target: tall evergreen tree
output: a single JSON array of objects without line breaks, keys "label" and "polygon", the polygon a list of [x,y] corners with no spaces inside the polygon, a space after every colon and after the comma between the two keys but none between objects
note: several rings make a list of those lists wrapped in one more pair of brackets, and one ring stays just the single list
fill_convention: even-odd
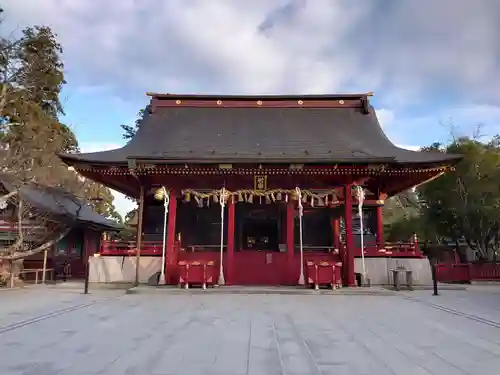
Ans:
[{"label": "tall evergreen tree", "polygon": [[129,141],[133,138],[139,129],[144,118],[147,114],[149,110],[149,108],[147,107],[140,110],[137,115],[137,119],[135,121],[133,126],[124,124],[120,125],[123,130],[124,130],[123,137],[125,139]]},{"label": "tall evergreen tree", "polygon": [[35,182],[49,186],[59,186],[80,197],[88,199],[92,206],[105,216],[122,221],[113,204],[113,196],[108,188],[86,179],[82,179],[73,171],[68,170],[67,166],[58,158],[57,153],[79,152],[77,139],[71,129],[60,121],[60,116],[64,114],[63,107],[60,98],[62,88],[65,84],[64,67],[61,57],[63,50],[56,36],[48,26],[35,26],[24,29],[18,38],[0,37],[0,155],[3,159],[2,171],[11,173],[22,182]]},{"label": "tall evergreen tree", "polygon": [[[79,176],[75,171],[71,170],[59,159],[58,154],[78,151],[78,143],[75,135],[68,126],[62,123],[60,118],[64,113],[60,98],[61,91],[65,83],[64,65],[61,59],[62,48],[52,30],[44,25],[25,28],[17,38],[12,34],[8,36],[0,35],[0,158],[2,162],[0,170],[3,174],[10,175],[19,185],[35,183],[49,187],[59,187],[79,197],[90,199],[91,205],[104,215],[117,220],[121,220],[113,205],[113,197],[109,189]],[[28,244],[22,239],[22,228],[19,228],[20,239],[10,251],[19,252]],[[12,201],[11,197],[0,196],[2,202]],[[31,217],[25,206],[22,212],[26,213],[26,219]],[[20,227],[23,218],[17,217],[17,222]],[[22,204],[21,199],[17,196],[19,208]]]}]

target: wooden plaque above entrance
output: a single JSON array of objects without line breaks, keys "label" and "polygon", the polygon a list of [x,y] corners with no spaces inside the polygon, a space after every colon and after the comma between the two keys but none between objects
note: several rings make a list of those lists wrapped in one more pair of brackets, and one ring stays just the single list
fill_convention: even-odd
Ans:
[{"label": "wooden plaque above entrance", "polygon": [[254,178],[254,190],[260,191],[265,190],[267,190],[267,176],[265,175],[255,175]]}]

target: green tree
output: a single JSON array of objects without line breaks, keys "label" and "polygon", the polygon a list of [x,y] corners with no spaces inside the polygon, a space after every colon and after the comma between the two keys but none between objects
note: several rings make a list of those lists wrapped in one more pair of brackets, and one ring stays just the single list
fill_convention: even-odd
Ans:
[{"label": "green tree", "polygon": [[19,71],[16,83],[24,88],[24,99],[32,103],[36,103],[46,113],[55,118],[60,114],[64,114],[62,106],[59,98],[63,85],[66,83],[64,77],[64,65],[60,57],[63,51],[61,46],[57,40],[56,36],[49,27],[43,26],[37,26],[24,29],[21,37],[18,42],[19,46],[18,53]]},{"label": "green tree", "polygon": [[383,209],[384,225],[384,235],[388,242],[399,241],[407,241],[414,233],[420,238],[423,233],[423,229],[421,225],[421,218],[422,214],[421,209],[421,203],[418,196],[414,190],[408,190],[389,198],[386,202]]},{"label": "green tree", "polygon": [[[59,187],[81,198],[95,198],[94,185],[71,170],[57,157],[58,153],[78,152],[78,143],[74,134],[69,127],[59,121],[59,116],[64,114],[60,99],[61,90],[65,83],[64,74],[64,66],[61,59],[62,49],[55,34],[47,26],[36,26],[23,30],[17,39],[13,34],[6,36],[0,35],[0,157],[2,161],[2,173],[11,177],[19,186],[11,192],[2,194],[0,202],[9,203],[9,207],[18,206],[11,210],[17,212],[15,219],[18,230],[18,237],[12,246],[0,249],[0,259],[19,259],[25,254],[29,255],[43,250],[69,230],[63,223],[56,228],[49,218],[42,215],[37,215],[38,224],[50,227],[51,239],[46,238],[37,243],[33,239],[25,240],[23,222],[33,219],[34,210],[26,204],[18,193],[21,186],[27,184],[37,184],[47,187]],[[102,187],[99,196],[102,200],[92,200],[91,204],[104,215],[117,220],[121,220],[113,205],[113,197],[109,189]]]},{"label": "green tree", "polygon": [[136,217],[138,213],[138,209],[136,208],[134,208],[126,214],[124,219],[126,223],[130,225],[130,224],[134,224],[133,221],[136,220]]},{"label": "green tree", "polygon": [[123,138],[130,141],[135,135],[139,128],[146,114],[149,110],[147,106],[146,108],[142,109],[138,112],[137,117],[133,126],[124,124],[120,125],[121,127],[124,131],[123,136],[122,134]]},{"label": "green tree", "polygon": [[480,259],[491,259],[497,250],[500,239],[500,215],[498,214],[500,206],[500,155],[499,138],[495,137],[491,142],[483,143],[467,137],[457,139],[445,147],[435,144],[425,150],[439,150],[443,152],[464,155],[463,160],[457,164],[456,169],[420,187],[417,192],[424,202],[423,219],[426,225],[433,226],[439,235],[457,241],[465,240],[471,249],[476,250]]},{"label": "green tree", "polygon": [[105,186],[90,180],[85,180],[84,186],[86,199],[92,207],[94,211],[102,215],[107,218],[115,221],[120,223],[124,222],[121,216],[117,211],[113,203],[114,201],[114,197],[109,188]]},{"label": "green tree", "polygon": [[0,61],[1,129],[2,152],[4,172],[13,173],[19,181],[35,182],[50,186],[62,186],[75,193],[79,192],[79,182],[75,174],[68,171],[66,166],[57,158],[57,153],[78,151],[78,144],[75,136],[69,127],[59,121],[58,116],[63,113],[59,97],[62,87],[65,83],[61,57],[62,49],[55,36],[48,27],[37,27],[23,29],[20,37],[16,39],[12,38],[0,37],[1,57]]}]

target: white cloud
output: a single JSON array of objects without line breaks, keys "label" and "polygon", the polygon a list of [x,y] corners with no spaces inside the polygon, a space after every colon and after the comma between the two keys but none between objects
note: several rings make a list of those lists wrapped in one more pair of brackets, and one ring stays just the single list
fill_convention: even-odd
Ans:
[{"label": "white cloud", "polygon": [[388,109],[382,108],[381,109],[377,109],[376,112],[377,116],[382,128],[385,130],[391,126],[394,122],[395,116],[394,111]]},{"label": "white cloud", "polygon": [[421,148],[421,146],[413,145],[411,145],[397,144],[398,147],[409,150],[415,151],[419,151]]},{"label": "white cloud", "polygon": [[[143,99],[144,91],[226,93],[328,93],[344,91],[375,91],[379,117],[384,129],[395,143],[409,145],[442,141],[449,133],[440,123],[450,119],[466,132],[479,123],[485,124],[484,133],[492,134],[500,130],[500,42],[500,0],[414,0],[383,2],[374,1],[356,2],[345,0],[263,0],[245,1],[223,0],[116,1],[80,0],[4,0],[5,16],[4,30],[9,30],[35,24],[48,24],[57,32],[65,51],[64,56],[68,82],[77,89],[103,93],[122,101],[108,111],[118,111],[131,97]],[[426,113],[408,114],[407,107],[424,105]],[[107,149],[110,144],[103,144],[101,149]]]},{"label": "white cloud", "polygon": [[79,144],[81,152],[87,153],[96,152],[115,149],[119,148],[123,146],[123,144],[113,143],[90,142],[89,142],[79,142]]},{"label": "white cloud", "polygon": [[115,199],[114,200],[114,204],[117,211],[124,219],[127,213],[136,208],[137,208],[137,206],[136,202],[129,199],[124,195],[120,193],[113,190],[111,190]]},{"label": "white cloud", "polygon": [[403,111],[391,112],[389,115],[382,110],[382,116],[379,115],[380,120],[384,125],[384,117],[389,118],[388,125],[383,127],[390,138],[397,143],[403,143],[416,142],[421,145],[428,145],[434,142],[446,142],[450,141],[454,138],[462,136],[480,136],[488,139],[497,134],[500,134],[500,106],[486,105],[473,105],[453,106],[449,106],[439,110],[431,115],[417,116],[409,116]]},{"label": "white cloud", "polygon": [[[123,194],[113,190],[111,191],[114,197],[114,204],[116,209],[124,219],[124,216],[133,209],[137,207],[136,202],[129,199]],[[124,146],[120,144],[92,142],[80,142],[80,148],[82,152],[94,152],[103,151],[118,148]]]},{"label": "white cloud", "polygon": [[187,91],[260,93],[264,92],[313,93],[347,90],[379,91],[385,108],[420,99],[444,87],[464,100],[487,104],[500,100],[500,68],[498,62],[500,44],[496,42],[500,29],[500,2],[488,0],[469,1],[465,0],[410,0],[398,2],[363,2],[319,0],[259,0],[248,2],[226,0],[210,1],[203,0],[158,2],[153,0],[109,2],[85,0],[4,0],[7,26],[47,23],[57,31],[65,48],[65,56],[70,80],[85,85],[110,86],[123,95],[149,90],[179,92]]}]

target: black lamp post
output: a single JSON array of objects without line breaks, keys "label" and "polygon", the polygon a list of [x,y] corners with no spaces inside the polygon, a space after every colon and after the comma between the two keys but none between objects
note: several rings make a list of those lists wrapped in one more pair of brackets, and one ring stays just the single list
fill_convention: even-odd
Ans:
[{"label": "black lamp post", "polygon": [[[85,270],[84,281],[84,294],[88,294],[89,288],[89,276],[90,272],[89,261],[89,257],[86,255],[84,259]],[[97,192],[98,196],[94,198],[89,199],[90,201],[95,202],[102,202],[103,200],[100,196],[100,187],[98,187],[98,191]]]},{"label": "black lamp post", "polygon": [[437,274],[436,269],[436,261],[434,260],[430,260],[431,267],[431,271],[433,284],[433,295],[435,296],[439,295],[438,290]]}]

